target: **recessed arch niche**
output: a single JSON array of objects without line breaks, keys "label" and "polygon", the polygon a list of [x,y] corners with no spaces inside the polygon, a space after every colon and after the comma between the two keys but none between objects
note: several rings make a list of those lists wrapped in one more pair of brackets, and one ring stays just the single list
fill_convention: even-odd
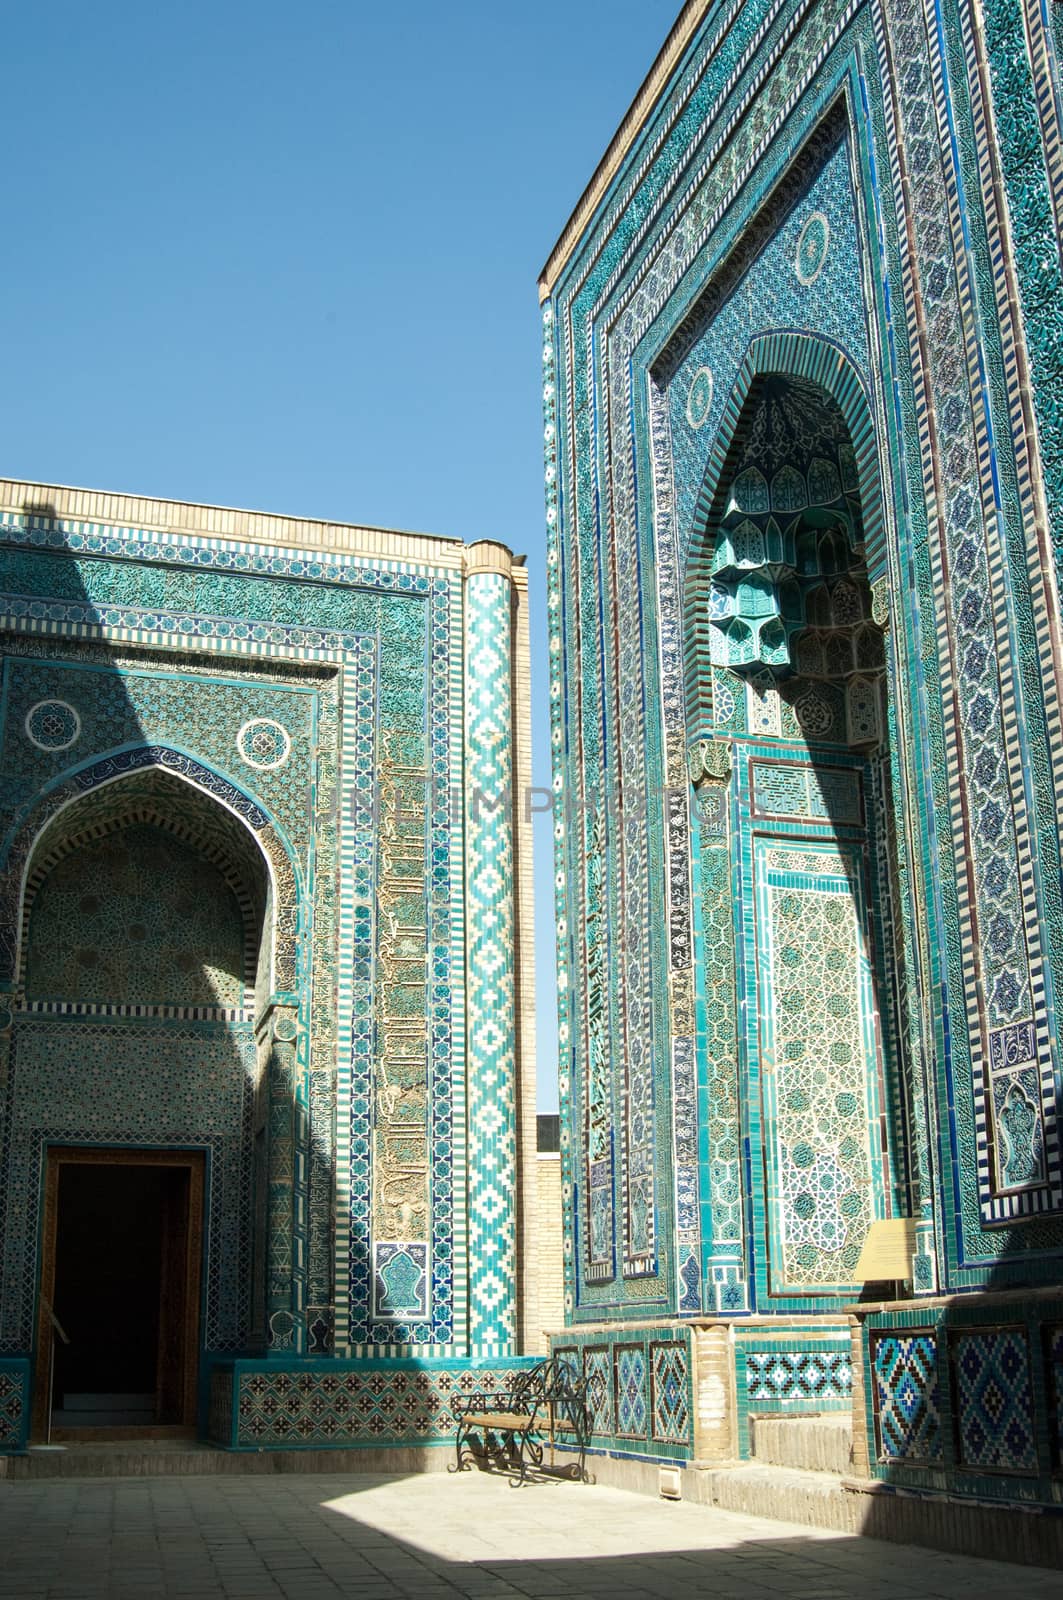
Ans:
[{"label": "recessed arch niche", "polygon": [[[885,630],[872,598],[868,564],[882,560],[882,495],[871,414],[856,373],[840,350],[822,340],[794,333],[754,340],[729,401],[703,479],[684,585],[684,638],[688,725],[703,892],[700,976],[709,1023],[706,1068],[710,1083],[710,1175],[714,1190],[714,1272],[737,1305],[830,1307],[851,1296],[857,1259],[871,1223],[896,1204],[887,1135],[896,1031],[882,914],[891,900]],[[748,1262],[754,1282],[742,1288]]]},{"label": "recessed arch niche", "polygon": [[[55,1152],[94,1152],[115,1169],[185,1153],[203,1167],[202,1299],[196,1314],[194,1362],[260,1348],[266,1335],[265,1202],[269,1158],[267,1070],[271,1035],[264,1023],[274,998],[277,873],[253,827],[220,798],[172,770],[155,764],[133,769],[54,804],[24,855],[11,1048],[10,1177],[5,1196],[8,1284],[0,1317],[0,1337],[7,1348],[37,1347],[38,1375],[35,1427],[40,1433],[45,1399],[42,1374],[50,1337],[46,1306],[50,1247],[47,1175]],[[135,1305],[113,1307],[115,1339],[136,1315]],[[198,1384],[194,1372],[185,1387],[193,1396]]]}]

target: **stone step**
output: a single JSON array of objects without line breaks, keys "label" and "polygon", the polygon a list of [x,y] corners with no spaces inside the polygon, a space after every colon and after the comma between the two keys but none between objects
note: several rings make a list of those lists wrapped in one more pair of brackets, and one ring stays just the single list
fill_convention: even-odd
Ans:
[{"label": "stone step", "polygon": [[301,1449],[228,1452],[205,1444],[182,1440],[129,1440],[109,1442],[75,1442],[62,1446],[32,1446],[24,1454],[0,1456],[0,1482],[66,1478],[144,1478],[149,1477],[307,1473],[328,1475],[354,1473],[405,1473],[444,1470],[453,1459],[452,1447],[410,1447],[346,1449]]},{"label": "stone step", "polygon": [[812,1526],[851,1532],[859,1531],[863,1512],[860,1496],[844,1492],[841,1475],[752,1462],[728,1467],[695,1469],[693,1486],[696,1500],[720,1509]]},{"label": "stone step", "polygon": [[[922,1495],[892,1491],[888,1486],[824,1472],[802,1470],[755,1463],[691,1468],[683,1497],[721,1510],[964,1554],[1055,1569],[1063,1568],[1063,1517],[1045,1515],[1040,1507],[996,1506],[941,1494]],[[1021,1579],[1016,1575],[1017,1592],[1021,1592]]]},{"label": "stone step", "polygon": [[851,1417],[847,1412],[794,1416],[754,1416],[750,1418],[751,1454],[757,1462],[806,1471],[844,1475],[850,1471],[852,1434]]}]

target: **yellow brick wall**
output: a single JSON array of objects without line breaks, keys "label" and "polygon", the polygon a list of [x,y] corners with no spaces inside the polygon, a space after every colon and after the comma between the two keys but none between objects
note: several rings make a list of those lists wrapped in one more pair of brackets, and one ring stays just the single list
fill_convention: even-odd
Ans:
[{"label": "yellow brick wall", "polygon": [[536,1225],[534,1243],[530,1246],[525,1279],[527,1299],[525,1321],[527,1354],[547,1354],[549,1347],[548,1333],[563,1328],[562,1215],[560,1159],[556,1153],[540,1153],[536,1159],[533,1177],[536,1189]]}]

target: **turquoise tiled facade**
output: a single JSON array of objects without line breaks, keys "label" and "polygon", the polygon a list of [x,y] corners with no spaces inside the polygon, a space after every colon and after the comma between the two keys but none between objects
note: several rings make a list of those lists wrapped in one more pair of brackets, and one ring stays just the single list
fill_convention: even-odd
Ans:
[{"label": "turquoise tiled facade", "polygon": [[[907,0],[762,0],[742,5],[688,4],[542,276],[566,1275],[567,1335],[608,1324],[616,1340],[651,1318],[756,1330],[764,1349],[733,1340],[734,1417],[726,1448],[748,1448],[747,1417],[759,1407],[857,1408],[872,1477],[1000,1498],[1059,1499],[1056,1425],[1063,1223],[1057,988],[1063,975],[1059,810],[1063,779],[1060,483],[1063,473],[1058,39],[1035,2],[991,0],[978,27],[968,7]],[[857,1315],[859,1256],[875,1222],[912,1218],[916,1245],[898,1274],[923,1309]]]},{"label": "turquoise tiled facade", "polygon": [[[513,693],[526,683],[524,573],[504,547],[310,524],[5,483],[0,514],[1,719],[0,1046],[2,1448],[17,1448],[46,1426],[51,1333],[43,1289],[54,1277],[57,1315],[78,1318],[63,1287],[62,1159],[149,1160],[159,1150],[204,1162],[198,1309],[186,1359],[194,1377],[195,1415],[155,1417],[205,1429],[251,1361],[253,1416],[290,1414],[290,1396],[363,1370],[470,1372],[521,1350],[515,1193],[529,1153],[518,1136],[517,1109],[535,1065],[521,1049],[513,968],[524,932],[513,909],[515,770]],[[290,1420],[300,1443],[369,1443],[374,1432],[338,1405],[315,1432],[316,1404]],[[229,1444],[285,1442],[276,1426],[252,1440],[244,1423],[214,1432]],[[118,1346],[134,1306],[113,1307]],[[417,1441],[443,1441],[447,1429],[417,1425]],[[46,1176],[59,1161],[58,1201]]]}]

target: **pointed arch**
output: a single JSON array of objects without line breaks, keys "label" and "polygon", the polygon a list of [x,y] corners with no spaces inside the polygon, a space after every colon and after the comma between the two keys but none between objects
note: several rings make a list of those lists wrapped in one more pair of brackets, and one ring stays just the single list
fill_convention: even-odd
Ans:
[{"label": "pointed arch", "polygon": [[870,403],[858,371],[841,347],[820,336],[794,331],[758,335],[750,343],[723,412],[696,503],[684,585],[684,669],[690,738],[712,734],[709,603],[714,546],[710,533],[718,520],[727,464],[744,442],[749,423],[747,404],[756,382],[767,378],[798,379],[819,389],[837,406],[849,435],[869,571],[876,571],[884,561],[884,505],[878,449]]},{"label": "pointed arch", "polygon": [[[16,827],[0,871],[0,986],[16,988],[21,973],[26,922],[36,890],[54,864],[78,844],[131,820],[150,821],[194,842],[219,864],[226,862],[234,883],[243,878],[242,905],[245,917],[266,917],[270,966],[267,982],[271,995],[295,999],[302,963],[300,947],[300,880],[288,847],[265,810],[220,773],[173,747],[149,744],[113,753],[65,775],[38,798]],[[258,871],[265,885],[264,902],[256,911],[249,882]],[[183,817],[178,808],[186,794],[192,802]],[[155,774],[155,784],[138,782]]]}]

